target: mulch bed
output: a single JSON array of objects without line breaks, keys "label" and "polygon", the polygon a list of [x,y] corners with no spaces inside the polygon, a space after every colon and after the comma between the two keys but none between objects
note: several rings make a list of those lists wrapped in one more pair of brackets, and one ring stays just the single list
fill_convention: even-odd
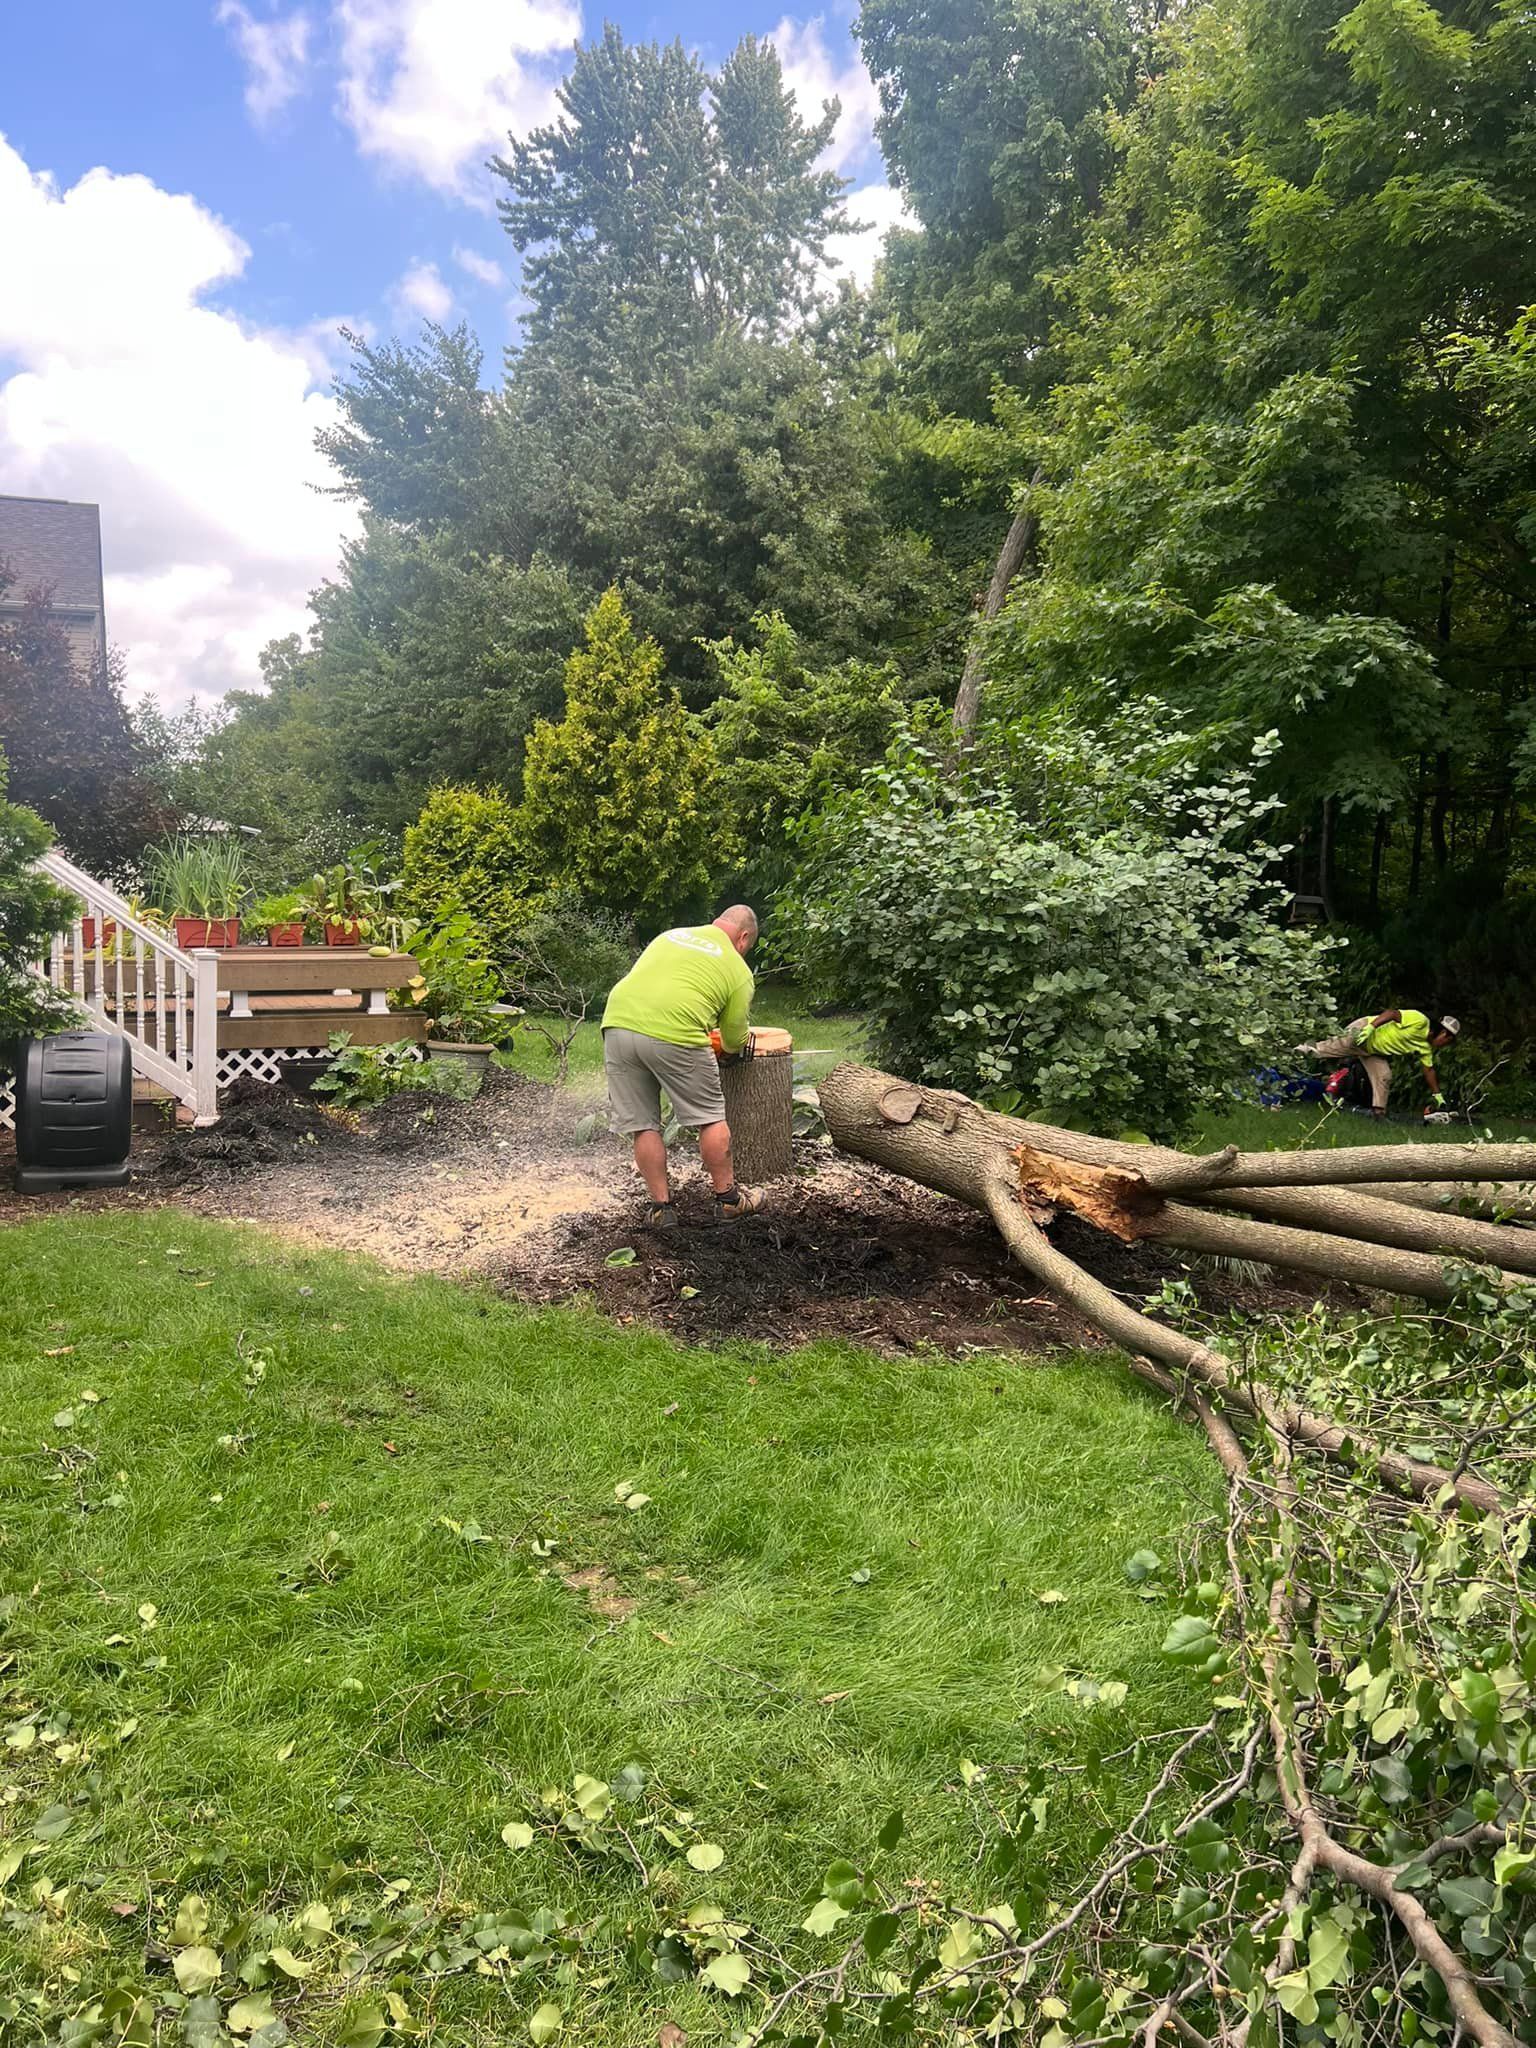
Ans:
[{"label": "mulch bed", "polygon": [[[339,1115],[303,1093],[246,1080],[229,1089],[219,1124],[200,1131],[160,1124],[136,1133],[133,1178],[127,1190],[33,1198],[10,1195],[8,1161],[0,1154],[0,1224],[53,1210],[179,1205],[198,1213],[305,1226],[305,1234],[417,1269],[476,1275],[518,1299],[549,1303],[583,1298],[620,1321],[649,1323],[687,1341],[792,1344],[829,1337],[895,1351],[1099,1346],[1103,1340],[1012,1266],[991,1224],[951,1200],[814,1144],[797,1144],[797,1174],[771,1187],[765,1212],[736,1224],[718,1224],[695,1156],[678,1155],[677,1196],[681,1227],[663,1235],[645,1229],[639,1188],[620,1144],[580,1145],[572,1134],[580,1108],[549,1086],[494,1070],[479,1096],[470,1102],[410,1092],[356,1116]],[[1055,1227],[1056,1241],[1098,1277],[1136,1303],[1187,1267],[1151,1246],[1126,1246],[1067,1217]],[[1207,1307],[1277,1310],[1315,1299],[1316,1290],[1215,1269],[1194,1274]],[[552,1186],[574,1189],[560,1214],[539,1201]],[[448,1201],[453,1217],[430,1239],[432,1204]],[[487,1229],[463,1223],[484,1208]]]}]

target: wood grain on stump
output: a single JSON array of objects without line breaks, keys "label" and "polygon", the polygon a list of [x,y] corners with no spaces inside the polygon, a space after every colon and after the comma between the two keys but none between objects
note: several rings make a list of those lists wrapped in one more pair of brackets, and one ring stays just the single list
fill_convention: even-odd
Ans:
[{"label": "wood grain on stump", "polygon": [[[759,1051],[752,1059],[721,1064],[721,1079],[728,1122],[731,1130],[735,1173],[742,1185],[758,1185],[787,1175],[792,1167],[793,1061],[787,1042],[782,1050]],[[775,1033],[776,1037],[787,1039],[786,1033]]]}]

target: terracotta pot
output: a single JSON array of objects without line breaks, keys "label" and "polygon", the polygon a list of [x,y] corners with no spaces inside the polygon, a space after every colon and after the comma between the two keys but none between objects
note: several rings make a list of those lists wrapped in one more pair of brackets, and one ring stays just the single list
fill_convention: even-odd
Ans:
[{"label": "terracotta pot", "polygon": [[266,929],[266,936],[269,947],[297,947],[303,945],[304,935],[304,928],[302,920],[288,923],[269,925]]},{"label": "terracotta pot", "polygon": [[[97,923],[93,917],[86,916],[81,919],[82,945],[87,952],[95,949]],[[101,942],[104,948],[112,945],[117,928],[117,920],[107,919],[102,922],[102,935]]]},{"label": "terracotta pot", "polygon": [[352,947],[362,943],[360,924],[358,920],[328,920],[324,926],[325,944],[334,947]]},{"label": "terracotta pot", "polygon": [[239,940],[240,922],[239,917],[216,920],[177,917],[174,921],[176,943],[184,951],[202,947],[225,948],[236,946]]}]

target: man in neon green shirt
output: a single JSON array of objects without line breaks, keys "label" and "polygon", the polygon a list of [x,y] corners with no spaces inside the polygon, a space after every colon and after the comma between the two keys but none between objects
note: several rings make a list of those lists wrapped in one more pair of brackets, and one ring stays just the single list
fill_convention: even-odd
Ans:
[{"label": "man in neon green shirt", "polygon": [[678,1122],[698,1129],[701,1157],[713,1185],[717,1218],[732,1222],[763,1207],[762,1192],[736,1187],[729,1129],[719,1074],[718,1058],[737,1056],[749,1045],[748,1014],[755,983],[744,959],[757,938],[758,921],[751,907],[736,904],[707,925],[673,928],[652,941],[626,976],[612,990],[602,1018],[605,1070],[615,1128],[633,1137],[635,1162],[651,1200],[646,1220],[658,1230],[677,1227],[671,1196],[659,1105],[665,1089]]},{"label": "man in neon green shirt", "polygon": [[1418,1059],[1433,1100],[1424,1113],[1428,1116],[1446,1109],[1433,1055],[1454,1040],[1460,1029],[1459,1019],[1445,1015],[1434,1028],[1426,1014],[1415,1010],[1392,1008],[1373,1016],[1356,1019],[1340,1037],[1298,1046],[1295,1050],[1327,1057],[1358,1057],[1371,1081],[1374,1117],[1384,1117],[1391,1089],[1391,1058],[1411,1056]]}]

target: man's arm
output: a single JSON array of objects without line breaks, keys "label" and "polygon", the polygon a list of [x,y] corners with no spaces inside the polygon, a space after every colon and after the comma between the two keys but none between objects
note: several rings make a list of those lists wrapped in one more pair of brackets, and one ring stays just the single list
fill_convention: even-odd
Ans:
[{"label": "man's arm", "polygon": [[750,978],[743,980],[728,999],[720,1019],[718,1029],[722,1045],[728,1053],[740,1052],[748,1040],[748,1015],[753,992],[753,984]]},{"label": "man's arm", "polygon": [[1386,1024],[1400,1021],[1402,1014],[1401,1009],[1393,1008],[1384,1011],[1372,1019],[1372,1028]]}]

